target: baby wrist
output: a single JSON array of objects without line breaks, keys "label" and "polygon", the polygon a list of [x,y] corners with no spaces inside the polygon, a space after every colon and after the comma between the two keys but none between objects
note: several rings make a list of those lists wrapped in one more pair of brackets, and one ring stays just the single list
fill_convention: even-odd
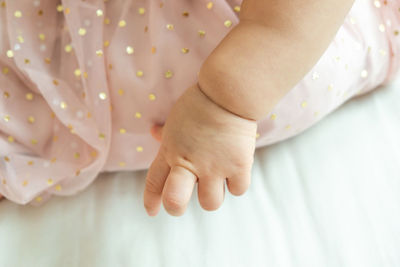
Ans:
[{"label": "baby wrist", "polygon": [[224,60],[223,63],[211,62],[212,59],[205,61],[200,70],[198,77],[198,81],[197,85],[202,92],[213,102],[224,109],[244,119],[256,121],[266,116],[268,109],[267,101],[263,101],[263,96],[265,96],[265,88],[261,91],[255,86],[248,82],[249,78],[244,77],[241,73],[240,66],[229,65],[228,60]]}]

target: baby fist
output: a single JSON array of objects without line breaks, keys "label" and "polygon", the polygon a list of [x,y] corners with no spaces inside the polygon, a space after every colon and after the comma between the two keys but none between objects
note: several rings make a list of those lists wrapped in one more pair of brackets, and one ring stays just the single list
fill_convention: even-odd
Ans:
[{"label": "baby fist", "polygon": [[251,169],[253,162],[257,126],[256,121],[240,117],[220,107],[207,97],[197,85],[185,91],[177,101],[171,110],[164,127],[156,126],[152,128],[152,136],[160,141],[161,145],[157,155],[147,172],[144,196],[144,204],[149,216],[157,215],[162,201],[167,212],[172,215],[178,216],[183,214],[191,197],[195,183],[198,182],[198,196],[201,206],[206,210],[217,210],[221,205],[224,199],[225,179],[230,192],[234,195],[241,195],[246,191],[250,183]]}]

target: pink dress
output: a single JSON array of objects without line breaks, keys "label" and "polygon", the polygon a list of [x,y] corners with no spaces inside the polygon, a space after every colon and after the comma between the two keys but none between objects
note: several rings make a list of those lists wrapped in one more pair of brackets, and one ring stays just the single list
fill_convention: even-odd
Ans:
[{"label": "pink dress", "polygon": [[[0,193],[16,203],[42,203],[52,195],[71,195],[87,187],[101,171],[136,170],[148,168],[157,153],[160,144],[149,135],[152,124],[165,122],[170,109],[182,92],[195,83],[199,69],[203,61],[222,39],[238,22],[241,0],[107,0],[6,0],[0,2]],[[258,125],[257,148],[291,137],[308,128],[350,98],[369,91],[391,78],[397,69],[399,60],[400,1],[375,1],[357,0],[334,40],[316,65],[304,78]]]}]

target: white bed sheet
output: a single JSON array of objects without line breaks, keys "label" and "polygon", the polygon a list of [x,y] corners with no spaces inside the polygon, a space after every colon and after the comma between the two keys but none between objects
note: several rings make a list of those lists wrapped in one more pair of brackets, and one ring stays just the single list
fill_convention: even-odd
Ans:
[{"label": "white bed sheet", "polygon": [[164,210],[155,218],[147,217],[142,204],[145,171],[102,174],[90,188],[74,197],[56,198],[41,207],[21,206],[5,201],[0,202],[0,267],[127,266],[203,267],[208,266],[294,266],[298,267],[325,266],[352,266],[373,267],[400,266],[400,80],[387,87],[349,102],[315,126],[299,136],[276,145],[257,150],[250,191],[240,198],[227,194],[222,208],[212,213],[201,210],[196,198],[192,199],[186,214],[181,218],[169,217]]}]

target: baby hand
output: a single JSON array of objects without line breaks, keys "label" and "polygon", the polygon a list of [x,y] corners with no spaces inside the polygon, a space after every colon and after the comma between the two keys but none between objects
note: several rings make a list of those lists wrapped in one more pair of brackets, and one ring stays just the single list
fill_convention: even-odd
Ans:
[{"label": "baby hand", "polygon": [[242,195],[249,186],[254,155],[257,125],[255,121],[240,117],[220,107],[211,100],[195,85],[183,93],[172,108],[161,133],[161,127],[153,127],[153,136],[161,141],[161,146],[155,159],[152,163],[147,173],[144,197],[144,204],[149,216],[155,216],[158,212],[162,201],[167,212],[172,215],[178,216],[183,214],[191,197],[195,183],[198,182],[198,196],[200,204],[204,209],[209,211],[218,209],[223,202],[225,190],[224,182],[226,178],[228,190],[234,195]]}]

